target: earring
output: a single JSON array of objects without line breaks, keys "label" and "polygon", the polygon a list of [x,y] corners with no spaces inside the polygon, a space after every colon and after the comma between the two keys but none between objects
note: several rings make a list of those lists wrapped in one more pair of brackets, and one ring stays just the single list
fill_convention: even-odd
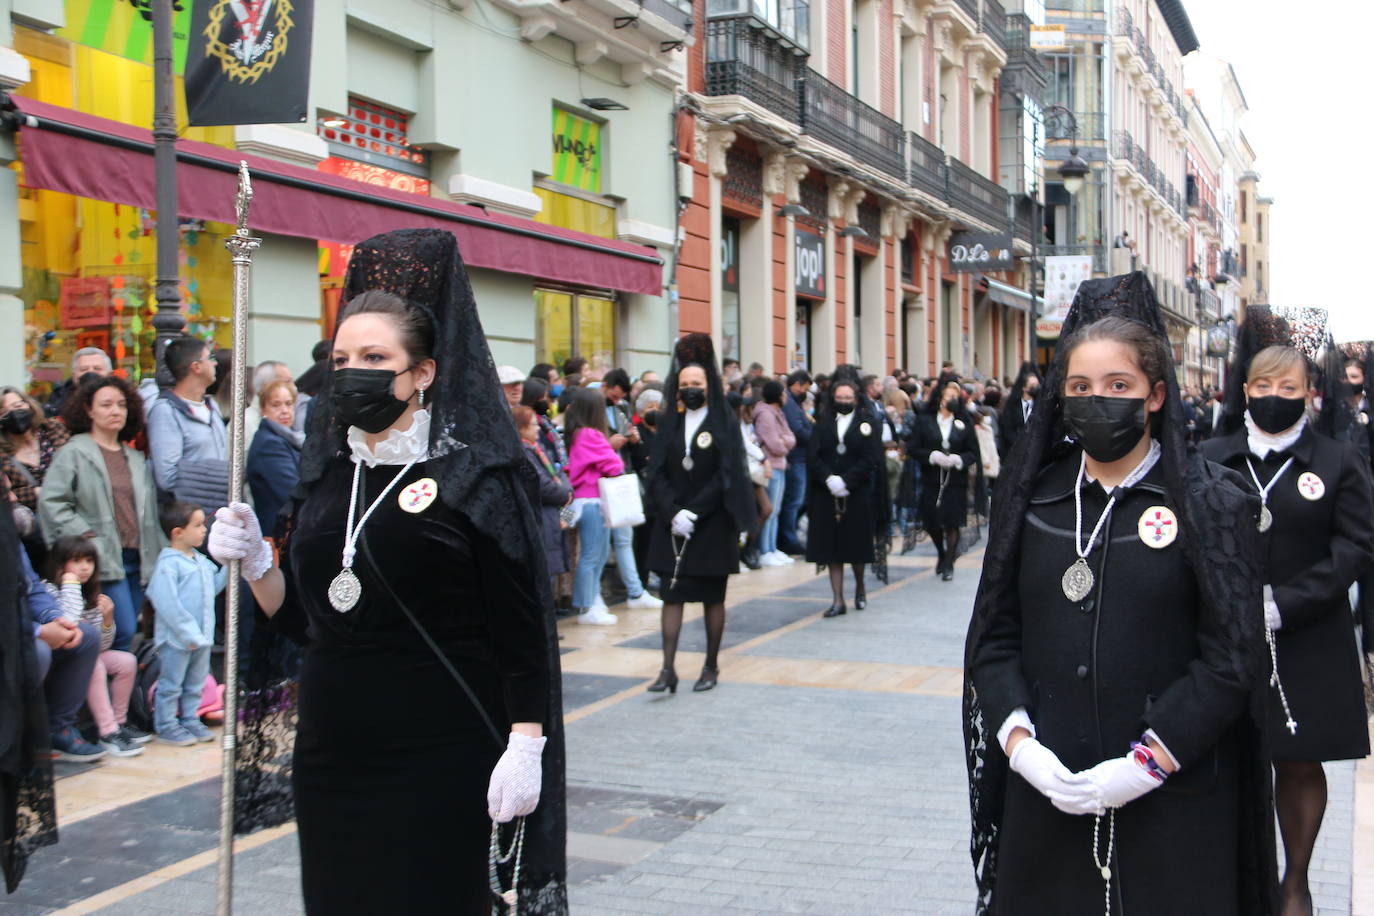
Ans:
[{"label": "earring", "polygon": [[423,408],[425,400],[425,388],[418,388],[418,407]]}]

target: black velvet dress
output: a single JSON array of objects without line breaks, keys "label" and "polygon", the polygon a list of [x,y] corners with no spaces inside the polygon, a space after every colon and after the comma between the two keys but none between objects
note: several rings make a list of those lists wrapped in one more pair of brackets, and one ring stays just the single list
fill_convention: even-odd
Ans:
[{"label": "black velvet dress", "polygon": [[[543,721],[548,694],[547,639],[543,611],[529,576],[502,554],[497,543],[439,498],[417,513],[402,510],[399,499],[406,486],[434,474],[424,463],[413,467],[382,501],[365,526],[353,568],[362,585],[362,599],[349,613],[339,613],[328,603],[327,588],[339,571],[353,467],[351,460],[337,458],[298,509],[293,534],[281,561],[288,597],[273,621],[279,629],[308,631],[300,687],[293,784],[299,831],[305,904],[311,914],[489,914],[487,786],[513,721]],[[402,609],[402,601],[453,663],[480,703],[480,711],[438,659]],[[401,468],[380,466],[363,471],[358,504],[366,508]]]},{"label": "black velvet dress", "polygon": [[[883,460],[881,421],[864,409],[863,416],[855,414],[846,432],[844,454],[838,453],[837,416],[826,412],[817,420],[811,437],[807,462],[809,467],[807,510],[810,521],[805,556],[808,563],[828,564],[839,563],[869,564],[875,561],[875,515],[872,494]],[[826,479],[833,474],[843,478],[850,495],[842,502],[835,500],[826,484]],[[837,508],[844,509],[837,519]]]},{"label": "black velvet dress", "polygon": [[[1159,465],[1117,499],[1105,534],[1088,556],[1096,585],[1083,602],[1070,602],[1061,589],[1060,576],[1076,560],[1074,484],[1079,466],[1077,451],[1046,467],[1035,485],[1020,542],[1016,598],[993,620],[973,664],[972,675],[992,733],[1016,707],[1026,707],[1040,739],[1073,772],[1125,754],[1148,727],[1153,729],[1183,767],[1162,786],[1116,811],[1116,849],[1112,864],[1112,913],[1241,913],[1241,796],[1238,768],[1240,730],[1250,691],[1227,674],[1228,659],[1203,607],[1196,570],[1176,530],[1152,542],[1148,519],[1179,525]],[[1008,773],[1001,827],[996,913],[1057,915],[1102,913],[1104,882],[1092,859],[1094,816],[1063,814],[1017,773]],[[1084,539],[1109,499],[1097,483],[1083,486]],[[1100,850],[1106,849],[1108,824],[1103,818]]]}]

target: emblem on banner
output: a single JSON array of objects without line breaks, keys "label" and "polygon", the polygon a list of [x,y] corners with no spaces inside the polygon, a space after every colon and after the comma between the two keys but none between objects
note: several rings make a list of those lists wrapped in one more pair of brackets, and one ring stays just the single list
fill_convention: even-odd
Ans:
[{"label": "emblem on banner", "polygon": [[[295,24],[292,17],[293,8],[289,0],[216,0],[208,12],[208,24],[204,31],[206,56],[216,58],[228,79],[243,83],[253,83],[273,69],[282,55],[286,53],[289,34]],[[229,15],[232,19],[229,29],[224,28]]]}]

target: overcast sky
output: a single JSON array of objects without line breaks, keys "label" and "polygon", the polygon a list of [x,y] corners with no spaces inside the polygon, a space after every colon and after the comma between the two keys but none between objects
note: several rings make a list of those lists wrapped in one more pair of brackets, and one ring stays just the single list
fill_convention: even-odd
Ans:
[{"label": "overcast sky", "polygon": [[1183,0],[1203,50],[1233,64],[1250,108],[1241,126],[1256,153],[1261,194],[1275,199],[1271,214],[1271,304],[1319,306],[1331,310],[1337,340],[1374,339],[1374,298],[1363,270],[1374,265],[1368,233],[1374,204],[1374,180],[1365,171],[1374,137],[1366,103],[1371,63],[1367,42],[1374,29],[1374,4],[1366,0],[1333,0],[1305,8],[1277,0]]}]

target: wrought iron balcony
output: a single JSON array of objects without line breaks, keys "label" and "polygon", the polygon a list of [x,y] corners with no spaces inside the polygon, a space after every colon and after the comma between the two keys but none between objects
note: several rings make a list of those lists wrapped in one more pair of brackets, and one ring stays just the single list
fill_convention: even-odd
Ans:
[{"label": "wrought iron balcony", "polygon": [[[752,18],[756,26],[766,32],[776,33],[798,48],[805,50],[809,45],[810,28],[809,15],[809,0],[783,0],[765,5],[757,0],[707,0],[706,15],[708,20],[721,19]],[[661,0],[670,3],[685,3],[690,7],[690,0]]]},{"label": "wrought iron balcony", "polygon": [[900,124],[859,100],[848,92],[809,68],[803,68],[800,123],[803,131],[853,155],[858,159],[895,177],[905,178],[904,135]]},{"label": "wrought iron balcony", "polygon": [[988,35],[1000,48],[1007,49],[1007,14],[1002,4],[997,0],[981,0],[981,11],[978,17],[979,30]]},{"label": "wrought iron balcony", "polygon": [[1210,289],[1204,287],[1199,290],[1198,297],[1198,304],[1203,318],[1208,319],[1214,319],[1219,315],[1220,305],[1220,300],[1216,293]]},{"label": "wrought iron balcony", "polygon": [[[1104,141],[1107,137],[1105,112],[1073,112],[1077,127],[1077,140],[1082,141]],[[1044,124],[1046,140],[1050,142],[1071,140],[1072,124],[1069,118],[1058,112],[1051,112],[1045,116]]]},{"label": "wrought iron balcony", "polygon": [[1130,133],[1123,129],[1117,129],[1112,133],[1111,153],[1113,157],[1133,163],[1135,152],[1135,147],[1133,139]]},{"label": "wrought iron balcony", "polygon": [[955,0],[957,6],[964,10],[973,21],[977,22],[979,18],[978,0]]},{"label": "wrought iron balcony", "polygon": [[706,94],[712,96],[739,95],[794,123],[801,122],[800,87],[806,61],[786,42],[762,29],[752,20],[742,17],[733,19],[715,19],[707,22]]},{"label": "wrought iron balcony", "polygon": [[1042,100],[1049,81],[1049,72],[1041,55],[1030,48],[1030,19],[1022,13],[1013,13],[1006,16],[1006,48],[1008,59],[1001,76],[1001,88],[1005,92]]},{"label": "wrought iron balcony", "polygon": [[1015,238],[1031,243],[1037,242],[1035,220],[1035,205],[1031,199],[1019,194],[1014,200],[1013,209],[1013,234]]},{"label": "wrought iron balcony", "polygon": [[1007,227],[1009,223],[1008,203],[1010,195],[1000,185],[984,177],[958,159],[950,158],[948,163],[949,199],[950,205],[976,218],[999,228]]},{"label": "wrought iron balcony", "polygon": [[908,162],[907,183],[942,200],[946,200],[948,195],[947,159],[944,153],[937,145],[914,133],[907,133],[906,141]]}]

